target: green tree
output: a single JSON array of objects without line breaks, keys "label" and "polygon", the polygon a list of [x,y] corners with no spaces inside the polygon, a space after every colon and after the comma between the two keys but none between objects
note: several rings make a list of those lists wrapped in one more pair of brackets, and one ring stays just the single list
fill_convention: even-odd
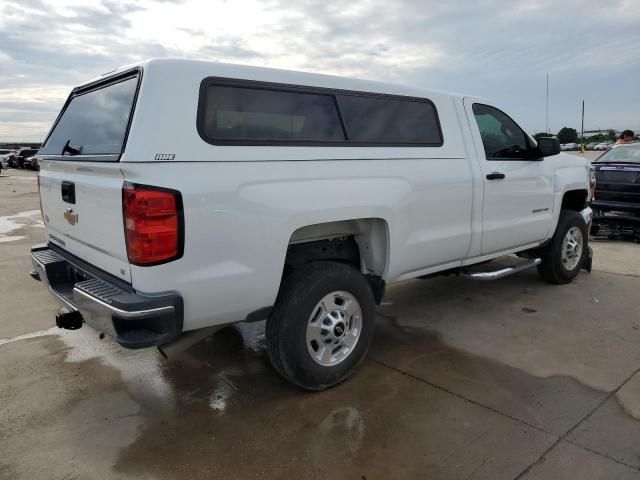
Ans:
[{"label": "green tree", "polygon": [[567,127],[563,127],[558,133],[557,135],[559,142],[563,144],[570,143],[577,143],[578,139],[578,135],[576,129]]},{"label": "green tree", "polygon": [[608,140],[613,141],[615,141],[617,137],[616,136],[615,131],[612,129],[607,130]]},{"label": "green tree", "polygon": [[592,143],[597,142],[599,143],[604,142],[609,140],[609,136],[606,134],[599,134],[591,136],[585,138],[585,143]]},{"label": "green tree", "polygon": [[536,141],[537,141],[541,138],[548,137],[552,137],[553,135],[549,133],[541,132],[537,133],[536,132],[533,136]]}]

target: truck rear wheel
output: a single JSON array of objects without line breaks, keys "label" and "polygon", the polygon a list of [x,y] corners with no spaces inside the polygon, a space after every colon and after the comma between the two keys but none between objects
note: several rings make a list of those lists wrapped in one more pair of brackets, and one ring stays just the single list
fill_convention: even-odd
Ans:
[{"label": "truck rear wheel", "polygon": [[538,270],[539,275],[548,282],[555,284],[565,284],[570,282],[576,277],[583,265],[588,252],[588,234],[586,222],[579,213],[571,210],[562,210],[555,233],[550,244],[545,247]]},{"label": "truck rear wheel", "polygon": [[357,270],[350,266],[335,262],[313,262],[293,273],[285,280],[275,306],[267,322],[266,335],[268,355],[276,371],[292,383],[309,390],[321,390],[333,386],[349,377],[365,358],[373,336],[375,321],[375,302],[369,283]]}]

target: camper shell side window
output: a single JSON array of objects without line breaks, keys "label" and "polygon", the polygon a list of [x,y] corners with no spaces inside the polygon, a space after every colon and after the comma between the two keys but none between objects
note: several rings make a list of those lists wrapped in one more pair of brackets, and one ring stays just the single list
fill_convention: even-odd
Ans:
[{"label": "camper shell side window", "polygon": [[439,147],[443,145],[443,137],[436,107],[431,100],[423,98],[259,82],[213,78],[207,78],[201,83],[197,122],[198,133],[206,142],[215,145],[346,146],[409,146]]}]

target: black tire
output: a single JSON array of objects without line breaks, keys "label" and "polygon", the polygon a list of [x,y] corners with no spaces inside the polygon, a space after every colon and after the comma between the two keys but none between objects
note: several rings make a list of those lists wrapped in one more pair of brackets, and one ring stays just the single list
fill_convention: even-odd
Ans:
[{"label": "black tire", "polygon": [[[570,210],[562,210],[560,216],[557,227],[550,244],[543,249],[541,258],[542,262],[538,266],[538,272],[541,277],[548,282],[554,284],[566,284],[571,282],[578,274],[581,269],[588,254],[588,235],[587,226],[581,215],[577,212]],[[562,252],[563,242],[569,230],[574,227],[578,227],[582,234],[583,242],[581,255],[577,265],[572,269],[567,269],[562,261]]]},{"label": "black tire", "polygon": [[[318,391],[336,385],[350,376],[363,361],[370,346],[374,331],[376,311],[374,297],[370,285],[361,273],[352,267],[341,263],[321,261],[311,263],[293,273],[284,281],[275,306],[266,324],[266,338],[268,355],[276,371],[286,379],[304,389]],[[306,331],[313,310],[323,297],[337,291],[346,291],[358,301],[362,313],[360,335],[351,352],[338,365],[326,366],[321,365],[312,358],[307,345]]]}]

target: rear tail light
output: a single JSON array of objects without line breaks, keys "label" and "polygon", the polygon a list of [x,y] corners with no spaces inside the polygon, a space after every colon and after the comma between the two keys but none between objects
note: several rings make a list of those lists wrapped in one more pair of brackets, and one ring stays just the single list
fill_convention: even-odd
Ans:
[{"label": "rear tail light", "polygon": [[161,264],[180,258],[183,252],[184,226],[181,195],[177,191],[163,188],[133,184],[125,182],[123,189],[123,211],[126,245],[129,262],[135,265],[146,266]]}]

